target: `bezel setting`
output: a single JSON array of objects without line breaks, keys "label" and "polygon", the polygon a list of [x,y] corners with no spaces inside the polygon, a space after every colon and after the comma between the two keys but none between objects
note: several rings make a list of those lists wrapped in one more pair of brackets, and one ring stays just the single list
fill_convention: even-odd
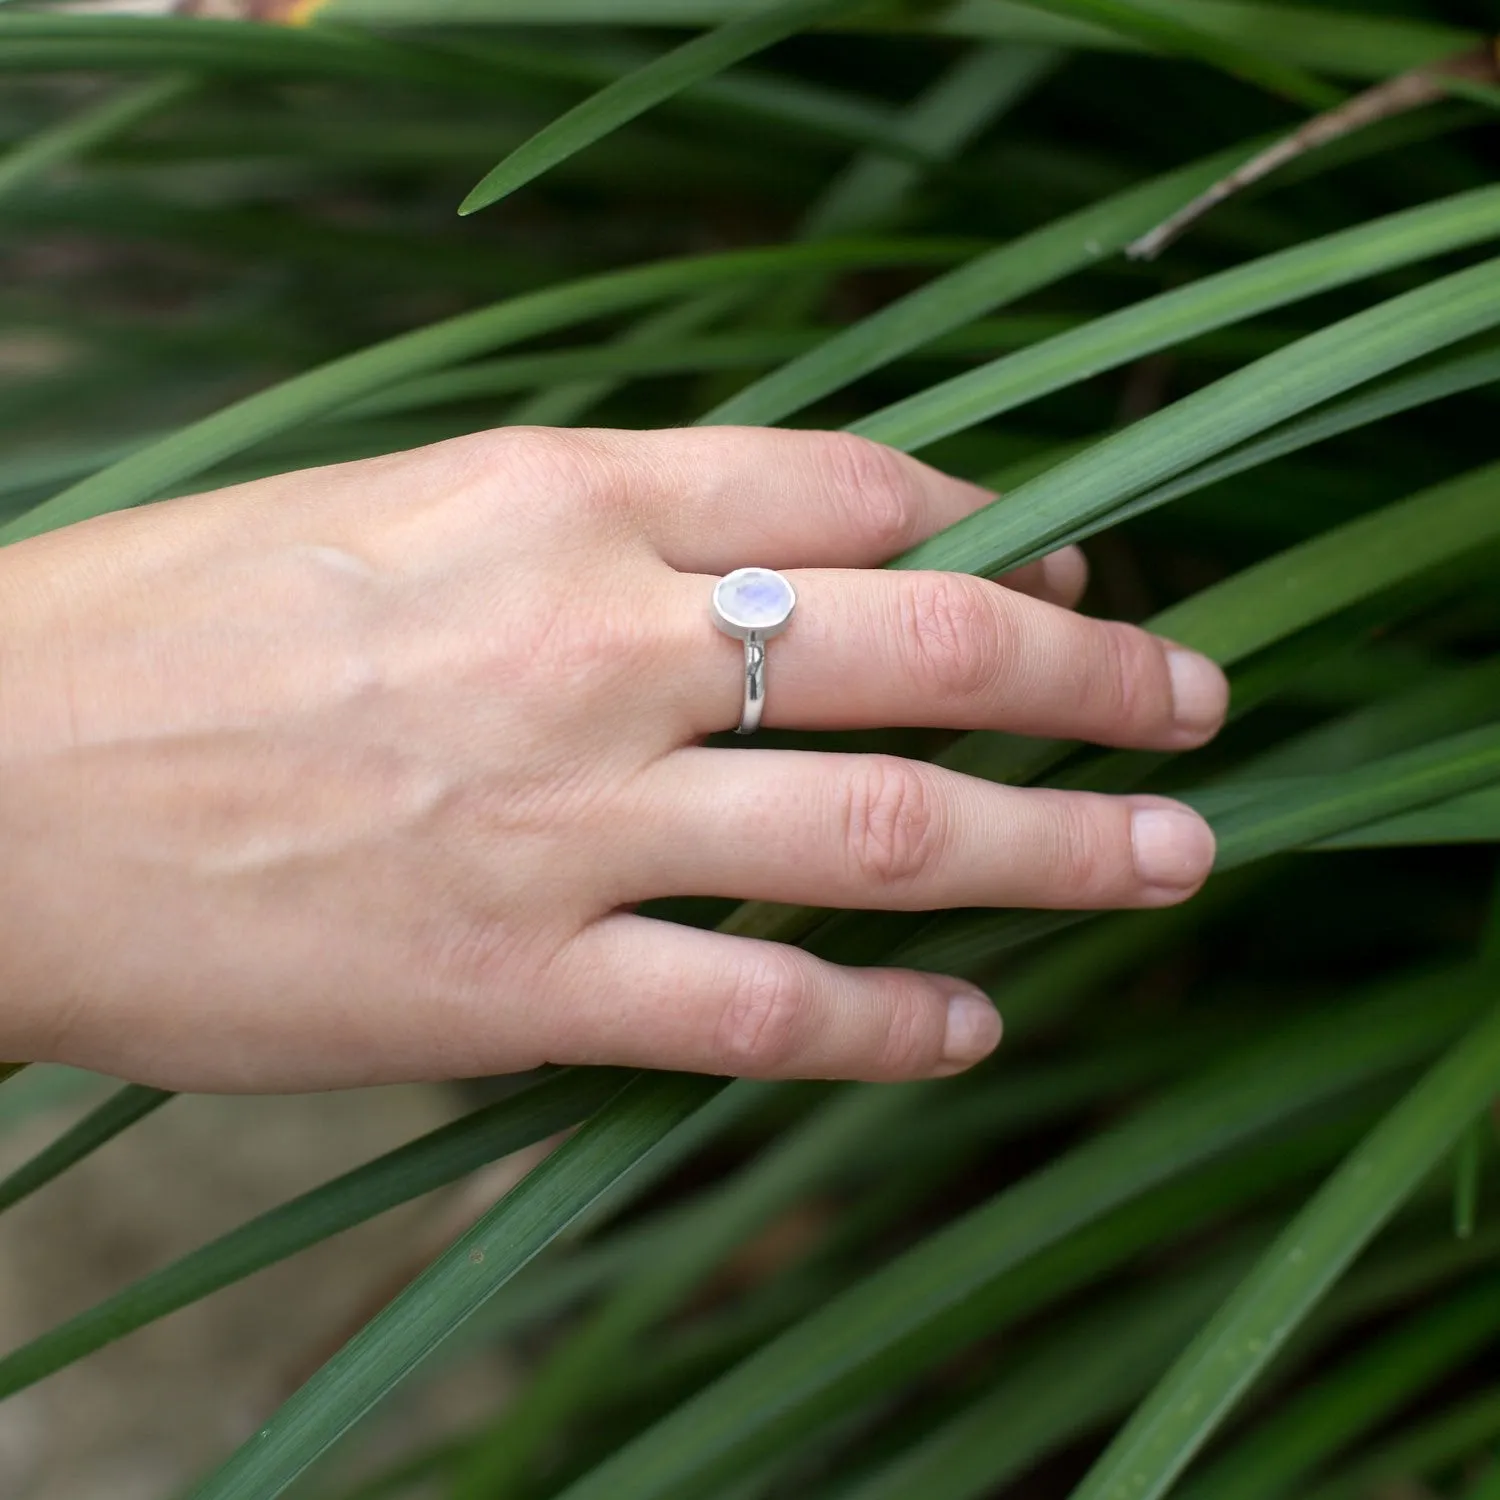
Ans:
[{"label": "bezel setting", "polygon": [[[789,627],[796,604],[796,593],[790,582],[782,574],[767,568],[751,566],[733,570],[716,581],[711,600],[711,610],[715,623],[722,632],[742,641],[769,639]],[[748,594],[749,589],[758,589],[762,596],[759,600]]]}]

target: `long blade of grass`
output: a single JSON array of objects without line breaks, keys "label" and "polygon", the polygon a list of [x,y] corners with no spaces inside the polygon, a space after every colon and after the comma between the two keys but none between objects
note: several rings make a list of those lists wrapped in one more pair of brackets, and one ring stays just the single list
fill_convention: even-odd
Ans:
[{"label": "long blade of grass", "polygon": [[1500,843],[1500,788],[1490,786],[1412,811],[1354,828],[1318,841],[1313,847],[1332,850],[1471,843]]},{"label": "long blade of grass", "polygon": [[687,258],[604,275],[529,294],[410,332],[331,362],[240,401],[108,466],[0,529],[0,545],[102,513],[141,503],[266,439],[404,379],[432,371],[520,340],[675,296],[687,290],[801,271],[943,262],[962,252],[952,241],[885,240],[850,243],[827,242]]},{"label": "long blade of grass", "polygon": [[1211,156],[1048,224],[980,257],[887,306],[729,398],[698,419],[701,424],[771,425],[937,338],[1110,255],[1218,177],[1250,148],[1244,146]]},{"label": "long blade of grass", "polygon": [[55,1141],[0,1181],[0,1213],[38,1190],[70,1167],[88,1156],[133,1124],[152,1113],[175,1096],[170,1092],[141,1085],[126,1085],[118,1090]]},{"label": "long blade of grass", "polygon": [[382,1156],[261,1215],[136,1282],[0,1359],[0,1397],[16,1392],[130,1332],[307,1247],[432,1190],[455,1181],[491,1161],[546,1138],[582,1120],[620,1093],[631,1075],[601,1070],[572,1070],[550,1077]]},{"label": "long blade of grass", "polygon": [[[975,1289],[1127,1200],[1250,1137],[1271,1122],[1373,1076],[1396,1060],[1412,1057],[1411,1027],[1431,1020],[1429,1007],[1404,1005],[1377,1025],[1337,1028],[1340,1040],[1324,1050],[1299,1028],[1295,1046],[1283,1035],[1256,1057],[1204,1076],[1149,1108],[1135,1120],[1091,1140],[899,1257],[775,1340],[624,1447],[564,1492],[567,1500],[647,1500],[703,1486],[828,1417],[841,1390],[857,1387],[863,1366],[956,1308]],[[1448,991],[1466,1015],[1490,993],[1487,984],[1470,975]]]},{"label": "long blade of grass", "polygon": [[37,11],[0,14],[0,72],[35,73],[49,71],[187,72],[280,79],[293,78],[345,79],[492,94],[497,84],[497,69],[460,52],[424,45],[408,38],[395,43],[352,28],[289,28],[174,17],[96,16]]},{"label": "long blade of grass", "polygon": [[1470,666],[1431,674],[1410,691],[1383,696],[1356,711],[1282,741],[1268,752],[1250,757],[1217,781],[1217,785],[1279,777],[1326,774],[1356,767],[1381,756],[1413,748],[1438,737],[1478,727],[1500,716],[1500,662],[1499,657]]},{"label": "long blade of grass", "polygon": [[1242,571],[1153,617],[1150,628],[1174,639],[1181,630],[1184,640],[1226,664],[1240,661],[1339,611],[1472,556],[1482,557],[1500,537],[1500,466],[1499,462],[1462,475],[1356,519]]},{"label": "long blade of grass", "polygon": [[902,1500],[918,1494],[925,1500],[966,1500],[995,1493],[1050,1451],[1102,1424],[1142,1394],[1183,1342],[1222,1299],[1244,1269],[1244,1254],[1236,1254],[1192,1275],[1086,1312],[1030,1356],[1013,1357],[992,1390],[860,1482],[834,1490],[834,1500]]},{"label": "long blade of grass", "polygon": [[[742,71],[703,80],[690,93],[674,101],[703,115],[736,118],[762,126],[769,124],[786,129],[789,139],[823,138],[907,163],[921,163],[929,159],[921,147],[898,131],[888,106],[864,96],[784,74],[759,75]],[[534,45],[520,46],[508,38],[502,43],[485,42],[476,50],[484,60],[506,68],[519,78],[554,80],[592,92],[609,86],[653,59],[650,51],[635,47],[544,48]]]},{"label": "long blade of grass", "polygon": [[[901,298],[719,404],[698,420],[703,423],[771,424],[925,344],[1022,295],[1051,284],[1121,250],[1137,236],[1129,227],[1169,204],[1179,207],[1264,144],[1257,141],[1226,151],[1130,189],[1031,232],[950,275]],[[1322,171],[1332,163],[1326,155],[1314,164]]]},{"label": "long blade of grass", "polygon": [[[1331,11],[1325,7],[1230,0],[1152,0],[1151,10],[1227,40],[1340,76],[1382,77],[1478,44],[1483,38],[1474,32],[1405,17]],[[570,25],[585,24],[687,26],[716,25],[744,13],[745,0],[329,0],[320,13],[329,19],[431,25],[443,22]],[[855,12],[841,24],[847,29],[875,32],[895,31],[1118,50],[1140,46],[1117,30],[1043,12],[1009,0],[962,0],[956,4],[930,10],[873,6]]]},{"label": "long blade of grass", "polygon": [[253,1438],[191,1492],[193,1500],[271,1500],[425,1357],[433,1348],[581,1214],[598,1195],[628,1172],[725,1085],[723,1080],[674,1075],[637,1075],[613,1101],[552,1154],[454,1244],[291,1397]]},{"label": "long blade of grass", "polygon": [[1418,1477],[1426,1477],[1500,1438],[1500,1388],[1490,1387],[1469,1401],[1460,1401],[1432,1419],[1403,1432],[1315,1486],[1306,1495],[1306,1500],[1357,1500],[1360,1496],[1389,1491],[1397,1483],[1405,1484]]},{"label": "long blade of grass", "polygon": [[[860,1426],[860,1413],[945,1361],[1038,1315],[1145,1254],[1165,1252],[1172,1245],[1265,1196],[1324,1171],[1352,1144],[1368,1117],[1368,1107],[1354,1099],[1332,1109],[1318,1123],[1287,1136],[1238,1148],[1214,1166],[1202,1167],[1151,1190],[1094,1221],[1039,1256],[991,1280],[913,1340],[899,1344],[864,1367],[859,1376],[859,1390],[841,1392],[840,1407],[849,1399],[853,1408],[804,1439],[774,1446],[772,1453],[797,1452],[807,1442],[815,1446],[837,1442],[841,1428]],[[836,1240],[855,1248],[871,1234],[905,1221],[899,1205],[877,1200],[853,1232],[840,1233]],[[824,1283],[800,1308],[804,1315],[822,1304],[836,1283]]]},{"label": "long blade of grass", "polygon": [[[969,135],[1022,94],[1056,62],[1055,54],[1043,49],[1011,49],[997,57],[996,49],[980,48],[959,63],[901,113],[894,128],[925,159],[944,163],[958,152]],[[802,217],[795,239],[812,240],[886,229],[896,220],[903,202],[921,176],[916,166],[873,153],[863,153],[829,185]],[[753,293],[729,286],[652,314],[624,333],[614,346],[623,355],[649,354],[680,335],[713,324],[742,309]],[[572,425],[616,388],[612,381],[583,380],[542,391],[505,414],[508,424]],[[797,282],[786,294],[804,306],[826,287],[825,276]],[[774,364],[790,355],[781,353],[765,361]]]},{"label": "long blade of grass", "polygon": [[1263,438],[1250,442],[1115,507],[1109,514],[1066,532],[1064,539],[1027,554],[1027,562],[1055,547],[1085,540],[1106,525],[1114,527],[1234,476],[1338,436],[1423,405],[1500,381],[1500,350],[1483,350],[1451,359],[1414,374],[1387,381],[1343,401],[1332,403],[1308,415],[1282,424]]},{"label": "long blade of grass", "polygon": [[1097,319],[1047,341],[961,374],[853,423],[851,429],[901,448],[917,448],[1092,376],[1234,322],[1455,248],[1492,239],[1500,230],[1500,190],[1482,189],[1375,221],[1236,267]]},{"label": "long blade of grass", "polygon": [[[1493,260],[1450,275],[1317,331],[1110,437],[903,555],[892,566],[993,573],[1010,566],[1014,557],[1053,540],[1089,520],[1107,515],[1118,503],[1326,399],[1452,342],[1500,324],[1500,260]],[[929,412],[920,431],[908,425],[903,434],[921,444],[935,431],[951,429],[943,412]],[[876,423],[860,424],[871,436],[889,436]]]},{"label": "long blade of grass", "polygon": [[144,120],[188,98],[197,86],[196,79],[172,75],[130,88],[36,134],[0,158],[0,198],[62,164],[74,161],[95,147],[116,138]]},{"label": "long blade of grass", "polygon": [[1320,1464],[1445,1375],[1491,1339],[1500,1323],[1500,1281],[1491,1276],[1408,1318],[1337,1366],[1322,1370],[1314,1387],[1287,1402],[1180,1488],[1184,1500],[1267,1500],[1288,1493]]},{"label": "long blade of grass", "polygon": [[[897,127],[903,137],[919,148],[929,167],[953,160],[972,139],[1015,105],[1060,65],[1063,55],[1054,49],[1016,46],[973,48],[900,113]],[[897,161],[866,152],[848,164],[809,207],[798,225],[798,237],[812,239],[868,232],[893,226],[925,174],[924,164]]]},{"label": "long blade of grass", "polygon": [[[708,293],[704,297],[657,313],[613,342],[481,360],[391,387],[338,413],[338,418],[360,418],[527,390],[556,382],[601,382],[605,391],[616,389],[616,382],[657,376],[732,371],[779,361],[819,343],[827,334],[827,328],[793,327],[695,334],[701,323],[739,309],[745,299],[738,294]],[[1058,320],[1049,318],[984,319],[959,335],[936,340],[923,354],[956,358],[1024,346],[1055,330]],[[0,493],[87,468],[87,456],[70,462],[68,455],[47,456],[0,472]],[[710,312],[701,311],[701,303],[711,300],[716,304]]]},{"label": "long blade of grass", "polygon": [[1201,808],[1213,808],[1219,799],[1229,799],[1229,806],[1214,819],[1220,847],[1218,868],[1230,869],[1271,854],[1294,849],[1409,809],[1435,803],[1500,780],[1500,723],[1495,723],[1340,773],[1185,793]]},{"label": "long blade of grass", "polygon": [[604,88],[543,129],[499,163],[472,190],[459,206],[459,214],[469,214],[495,203],[558,164],[671,97],[794,34],[855,9],[864,0],[784,0],[681,45]]},{"label": "long blade of grass", "polygon": [[[918,1493],[925,1500],[973,1500],[993,1493],[1058,1443],[1095,1428],[1137,1399],[1182,1347],[1183,1335],[1193,1332],[1249,1269],[1253,1258],[1239,1248],[1198,1271],[1193,1284],[1179,1287],[1176,1280],[1144,1296],[1128,1294],[1120,1299],[1117,1313],[1090,1307],[1069,1331],[1045,1341],[1036,1356],[1005,1372],[992,1390],[856,1486],[836,1488],[833,1500],[898,1500]],[[1394,1283],[1419,1292],[1440,1289],[1453,1267],[1434,1269],[1420,1261],[1353,1278],[1324,1304],[1287,1357],[1299,1365],[1353,1321],[1384,1304]],[[1500,1426],[1500,1406],[1491,1395],[1424,1440],[1426,1454]],[[1439,1334],[1456,1333],[1454,1315],[1446,1305]],[[1400,1380],[1407,1371],[1398,1354],[1394,1376]],[[1173,1315],[1194,1310],[1185,1325]]]},{"label": "long blade of grass", "polygon": [[[1075,1117],[1080,1110],[1135,1094],[1143,1086],[1179,1075],[1185,1063],[1201,1061],[1209,1052],[1201,1035],[1178,1035],[1164,1046],[1157,1040],[1138,1048],[1111,1048],[1107,1056],[1089,1057],[1079,1063],[1008,1070],[1005,1092],[979,1092],[942,1112],[928,1111],[889,1141],[893,1148],[876,1168],[861,1152],[845,1159],[841,1176],[853,1184],[879,1175],[883,1211],[907,1216],[913,1202],[927,1200],[974,1158],[1038,1125]],[[544,1323],[586,1296],[618,1287],[639,1268],[644,1275],[671,1254],[683,1229],[691,1231],[704,1210],[701,1196],[651,1215],[567,1255],[536,1264],[513,1280],[434,1356],[434,1363],[460,1357],[479,1340],[490,1340]],[[1032,974],[1026,987],[1035,1001],[1044,988],[1067,984],[1071,974]],[[862,1230],[851,1215],[839,1224],[838,1238],[858,1244]],[[1097,956],[1077,979],[1084,987],[1104,967]],[[690,1127],[733,1092],[733,1085],[689,1122]],[[1166,928],[1155,928],[1151,938],[1158,946],[1170,937]],[[1117,965],[1129,964],[1130,954],[1116,953]],[[1008,1027],[1015,1009],[1008,995]],[[1132,953],[1144,946],[1136,936]]]},{"label": "long blade of grass", "polygon": [[1347,1266],[1451,1146],[1472,1118],[1500,1089],[1500,1009],[1495,1009],[1449,1051],[1292,1221],[1255,1270],[1196,1339],[1074,1491],[1073,1500],[1154,1500],[1163,1494]]},{"label": "long blade of grass", "polygon": [[499,1500],[520,1484],[534,1455],[549,1444],[567,1417],[604,1383],[617,1377],[619,1364],[643,1331],[692,1294],[704,1276],[756,1230],[846,1164],[858,1144],[886,1135],[933,1098],[931,1090],[918,1085],[901,1088],[865,1086],[844,1091],[783,1137],[721,1189],[706,1194],[655,1263],[624,1284],[554,1350],[496,1426],[460,1469],[452,1500]]},{"label": "long blade of grass", "polygon": [[1025,4],[1052,14],[1091,23],[1162,52],[1190,57],[1296,102],[1317,109],[1327,109],[1342,101],[1342,94],[1301,69],[1175,15],[1124,0],[1020,0]]}]

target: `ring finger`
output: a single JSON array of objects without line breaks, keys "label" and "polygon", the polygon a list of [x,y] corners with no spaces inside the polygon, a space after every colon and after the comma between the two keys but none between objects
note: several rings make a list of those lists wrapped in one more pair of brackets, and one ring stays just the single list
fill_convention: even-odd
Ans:
[{"label": "ring finger", "polygon": [[[908,726],[961,729],[1001,729],[1017,733],[1078,738],[1101,744],[1180,750],[1204,743],[1222,724],[1228,697],[1226,681],[1215,663],[1133,626],[1089,618],[983,579],[953,573],[850,569],[790,571],[799,602],[789,629],[767,645],[765,719],[767,726],[808,729]],[[708,606],[714,579],[678,574],[670,649],[687,731],[697,736],[734,726],[740,713],[742,646],[713,628]]]}]

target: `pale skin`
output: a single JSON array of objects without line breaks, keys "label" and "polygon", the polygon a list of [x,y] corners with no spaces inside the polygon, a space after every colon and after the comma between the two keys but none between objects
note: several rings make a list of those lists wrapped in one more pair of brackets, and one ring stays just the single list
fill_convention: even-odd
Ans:
[{"label": "pale skin", "polygon": [[765,725],[810,730],[904,725],[997,730],[1175,751],[1202,745],[1222,724],[1228,689],[1213,663],[1140,630],[1075,614],[1086,569],[1071,549],[1000,581],[876,567],[993,498],[895,452],[846,435],[725,428],[651,433],[506,429],[383,458],[294,474],[85,522],[0,552],[0,1058],[61,1061],[175,1089],[279,1091],[495,1074],[551,1063],[619,1064],[765,1077],[920,1078],[962,1071],[996,1047],[1001,1021],[987,998],[952,976],[834,966],[793,947],[671,925],[633,910],[648,898],[687,894],[887,910],[980,906],[1123,908],[1171,905],[1196,891],[1213,863],[1213,836],[1196,814],[1169,800],[1002,787],[895,757],[702,745],[739,719],[741,646],[714,629],[707,607],[714,577],[749,563],[786,571],[800,600],[792,627],[769,646]]}]

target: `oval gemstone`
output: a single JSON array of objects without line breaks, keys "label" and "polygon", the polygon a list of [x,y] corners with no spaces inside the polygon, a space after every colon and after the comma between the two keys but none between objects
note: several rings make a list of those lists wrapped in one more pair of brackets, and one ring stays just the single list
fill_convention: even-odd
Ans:
[{"label": "oval gemstone", "polygon": [[750,567],[736,570],[718,581],[714,594],[715,610],[726,622],[741,629],[760,631],[773,629],[787,622],[795,603],[795,595],[789,582],[778,573],[770,569]]}]

